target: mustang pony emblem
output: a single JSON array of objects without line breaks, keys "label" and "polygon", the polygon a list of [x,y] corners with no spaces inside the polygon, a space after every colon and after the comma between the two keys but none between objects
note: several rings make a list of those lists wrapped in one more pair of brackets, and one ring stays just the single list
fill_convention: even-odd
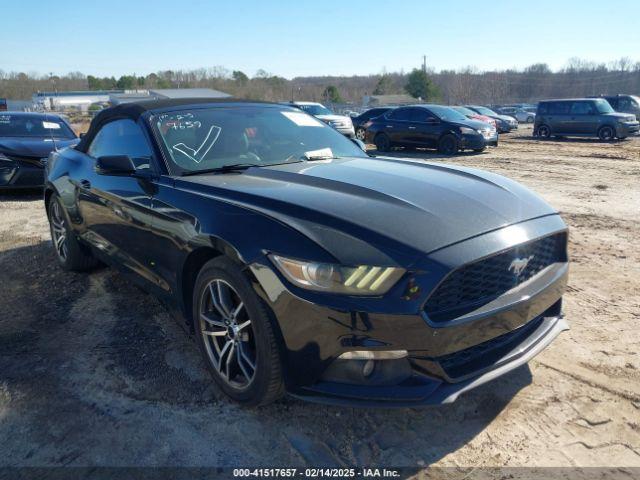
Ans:
[{"label": "mustang pony emblem", "polygon": [[517,258],[512,261],[508,268],[509,271],[513,270],[513,272],[516,276],[520,276],[520,275],[526,268],[529,263],[534,257],[534,254],[526,258]]}]

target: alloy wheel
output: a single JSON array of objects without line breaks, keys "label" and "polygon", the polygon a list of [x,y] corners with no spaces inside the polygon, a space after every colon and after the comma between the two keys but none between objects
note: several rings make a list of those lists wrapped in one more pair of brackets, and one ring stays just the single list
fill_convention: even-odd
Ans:
[{"label": "alloy wheel", "polygon": [[67,257],[67,249],[65,220],[58,201],[54,201],[51,208],[51,227],[53,243],[57,253],[61,260],[65,261]]},{"label": "alloy wheel", "polygon": [[538,136],[542,137],[547,138],[550,136],[550,132],[549,128],[545,125],[538,127]]},{"label": "alloy wheel", "polygon": [[601,128],[599,136],[601,140],[606,141],[613,139],[614,135],[613,133],[613,129],[610,127],[605,127]]},{"label": "alloy wheel", "polygon": [[356,131],[356,138],[362,141],[366,140],[365,139],[366,133],[364,129],[360,128],[359,127]]},{"label": "alloy wheel", "polygon": [[200,332],[202,336],[208,358],[212,366],[218,373],[221,379],[235,389],[246,389],[255,378],[257,365],[256,339],[246,307],[236,290],[228,283],[221,279],[212,279],[203,291],[200,303]]}]

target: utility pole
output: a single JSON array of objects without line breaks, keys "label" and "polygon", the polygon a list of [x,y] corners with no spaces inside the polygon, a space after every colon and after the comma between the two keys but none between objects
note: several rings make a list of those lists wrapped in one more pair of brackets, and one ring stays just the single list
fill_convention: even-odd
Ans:
[{"label": "utility pole", "polygon": [[425,74],[427,70],[426,69],[426,55],[423,55],[423,71]]}]

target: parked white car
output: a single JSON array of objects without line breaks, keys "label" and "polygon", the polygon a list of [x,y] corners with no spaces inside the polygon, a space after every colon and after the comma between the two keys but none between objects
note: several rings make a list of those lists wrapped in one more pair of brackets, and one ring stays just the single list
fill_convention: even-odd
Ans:
[{"label": "parked white car", "polygon": [[536,114],[535,113],[521,108],[511,107],[505,107],[500,109],[500,114],[508,115],[513,117],[520,123],[534,123]]},{"label": "parked white car", "polygon": [[350,138],[354,138],[355,134],[354,127],[351,118],[347,116],[334,114],[330,109],[319,103],[313,102],[302,102],[296,101],[290,103],[300,109],[326,123],[334,128],[344,135]]}]

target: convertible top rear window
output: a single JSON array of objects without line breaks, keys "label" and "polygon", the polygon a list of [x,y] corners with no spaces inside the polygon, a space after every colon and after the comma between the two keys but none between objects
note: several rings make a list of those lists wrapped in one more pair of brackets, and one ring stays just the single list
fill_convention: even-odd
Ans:
[{"label": "convertible top rear window", "polygon": [[317,158],[317,152],[322,151],[327,157],[365,156],[360,148],[330,127],[297,109],[282,107],[241,106],[233,107],[195,108],[158,114],[151,120],[162,141],[163,146],[173,164],[172,169],[181,173],[218,168],[239,163],[263,166]]}]

